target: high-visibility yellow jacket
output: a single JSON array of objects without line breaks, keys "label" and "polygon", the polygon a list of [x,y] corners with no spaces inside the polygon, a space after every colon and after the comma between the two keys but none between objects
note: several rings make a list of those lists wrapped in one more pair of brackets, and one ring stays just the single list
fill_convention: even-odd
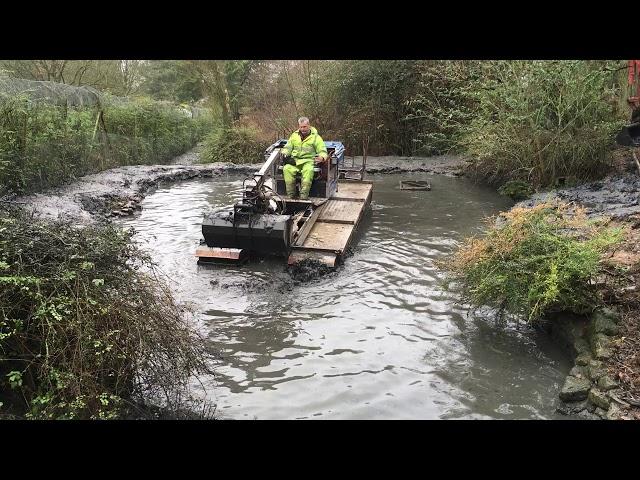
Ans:
[{"label": "high-visibility yellow jacket", "polygon": [[309,135],[303,140],[298,130],[294,131],[281,151],[282,154],[293,157],[296,161],[296,165],[300,165],[309,161],[313,161],[314,157],[319,156],[325,159],[329,156],[323,140],[317,132],[316,127],[311,127]]}]

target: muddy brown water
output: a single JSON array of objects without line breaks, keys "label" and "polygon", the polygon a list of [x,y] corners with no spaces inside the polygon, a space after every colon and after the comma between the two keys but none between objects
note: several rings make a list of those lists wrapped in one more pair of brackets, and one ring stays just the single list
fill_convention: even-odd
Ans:
[{"label": "muddy brown water", "polygon": [[[198,266],[193,255],[201,235],[201,217],[209,209],[228,205],[232,196],[240,191],[243,176],[233,175],[194,180],[160,188],[142,202],[143,210],[120,224],[137,229],[136,240],[154,255],[179,301],[194,305],[198,323],[212,351],[219,354],[213,377],[200,378],[200,393],[217,406],[217,417],[233,419],[530,419],[564,418],[555,412],[558,392],[571,365],[566,355],[543,334],[521,327],[500,327],[488,318],[467,315],[455,292],[445,292],[441,286],[443,275],[433,263],[444,256],[465,236],[481,231],[483,217],[511,207],[511,203],[491,190],[466,179],[418,173],[370,175],[375,184],[371,211],[364,219],[352,252],[335,272],[306,282],[296,281],[286,270],[284,259],[267,259],[239,267]],[[432,191],[400,191],[401,180],[430,180]]]}]

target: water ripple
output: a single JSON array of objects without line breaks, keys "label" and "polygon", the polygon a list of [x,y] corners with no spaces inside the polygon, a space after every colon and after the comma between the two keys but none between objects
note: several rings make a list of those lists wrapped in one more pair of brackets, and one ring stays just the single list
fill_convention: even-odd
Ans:
[{"label": "water ripple", "polygon": [[[477,233],[484,217],[510,205],[490,190],[462,179],[413,174],[407,177],[375,175],[372,213],[365,217],[352,253],[336,272],[304,284],[294,282],[281,259],[267,259],[239,267],[197,266],[193,254],[200,238],[202,213],[231,204],[230,197],[242,194],[242,179],[234,176],[196,180],[161,188],[144,200],[142,212],[122,221],[123,226],[136,228],[136,240],[149,252],[162,253],[156,258],[179,302],[192,305],[211,351],[218,354],[215,377],[200,379],[208,398],[215,398],[223,418],[553,418],[557,392],[569,364],[555,348],[533,332],[499,329],[489,321],[467,317],[466,308],[456,304],[456,292],[442,290],[442,273],[433,263],[451,251],[464,236]],[[400,178],[429,179],[433,189],[428,192],[407,192],[397,189]]]}]

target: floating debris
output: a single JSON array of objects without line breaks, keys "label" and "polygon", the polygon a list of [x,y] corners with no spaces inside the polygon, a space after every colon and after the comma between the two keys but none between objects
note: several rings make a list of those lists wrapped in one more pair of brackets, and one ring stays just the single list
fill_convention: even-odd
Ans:
[{"label": "floating debris", "polygon": [[306,259],[287,267],[288,272],[295,281],[301,283],[310,281],[323,276],[334,271],[332,269],[322,262],[312,259]]},{"label": "floating debris", "polygon": [[417,181],[402,180],[400,183],[400,190],[431,190],[431,184],[427,181]]}]

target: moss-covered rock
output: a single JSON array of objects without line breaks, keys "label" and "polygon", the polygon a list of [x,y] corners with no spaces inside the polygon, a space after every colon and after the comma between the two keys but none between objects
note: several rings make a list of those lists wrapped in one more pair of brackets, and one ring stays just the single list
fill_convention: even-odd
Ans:
[{"label": "moss-covered rock", "polygon": [[608,359],[612,357],[613,353],[611,349],[602,347],[597,347],[595,353],[595,357],[600,360],[604,360]]},{"label": "moss-covered rock", "polygon": [[576,365],[570,370],[569,375],[578,378],[588,378],[587,371],[586,367],[578,365]]},{"label": "moss-covered rock", "polygon": [[611,336],[616,336],[619,332],[619,328],[616,321],[615,322],[611,315],[605,315],[601,312],[597,311],[592,317],[591,323],[589,328],[591,335],[599,334],[603,334]]},{"label": "moss-covered rock", "polygon": [[575,352],[579,355],[586,352],[590,352],[590,346],[586,339],[582,337],[579,337],[574,341],[573,346]]},{"label": "moss-covered rock", "polygon": [[591,353],[589,352],[583,352],[578,355],[575,360],[576,365],[583,366],[588,366],[590,361],[593,359]]},{"label": "moss-covered rock", "polygon": [[612,352],[610,348],[611,342],[611,338],[604,334],[600,333],[596,333],[591,336],[591,343],[592,351],[594,355],[597,360],[604,360],[612,357]]},{"label": "moss-covered rock", "polygon": [[619,418],[622,412],[620,408],[615,402],[611,402],[611,403],[606,415],[606,419],[611,420],[615,420]]},{"label": "moss-covered rock", "polygon": [[597,407],[594,413],[599,417],[603,419],[606,418],[607,410]]},{"label": "moss-covered rock", "polygon": [[559,395],[561,400],[568,402],[573,402],[583,400],[587,398],[592,383],[587,379],[572,377],[574,376],[566,376],[565,382]]},{"label": "moss-covered rock", "polygon": [[594,312],[592,316],[592,320],[594,320],[601,317],[606,318],[613,321],[614,323],[619,324],[620,322],[620,316],[618,312],[613,309],[608,307],[604,307],[599,309]]},{"label": "moss-covered rock", "polygon": [[598,388],[604,391],[608,391],[614,389],[618,387],[618,383],[614,380],[608,375],[604,375],[598,379],[597,384]]},{"label": "moss-covered rock", "polygon": [[600,420],[600,417],[598,416],[594,413],[587,410],[582,410],[577,416],[580,418],[588,420]]},{"label": "moss-covered rock", "polygon": [[607,374],[607,371],[603,365],[603,362],[599,360],[591,360],[587,367],[587,372],[588,376],[591,380],[596,381],[602,376]]},{"label": "moss-covered rock", "polygon": [[581,412],[586,410],[588,406],[588,399],[583,400],[574,402],[560,402],[560,404],[557,408],[556,411],[564,415],[575,415]]},{"label": "moss-covered rock", "polygon": [[593,387],[588,394],[588,400],[597,407],[598,407],[604,410],[608,410],[610,405],[611,401],[604,391],[603,392]]}]

